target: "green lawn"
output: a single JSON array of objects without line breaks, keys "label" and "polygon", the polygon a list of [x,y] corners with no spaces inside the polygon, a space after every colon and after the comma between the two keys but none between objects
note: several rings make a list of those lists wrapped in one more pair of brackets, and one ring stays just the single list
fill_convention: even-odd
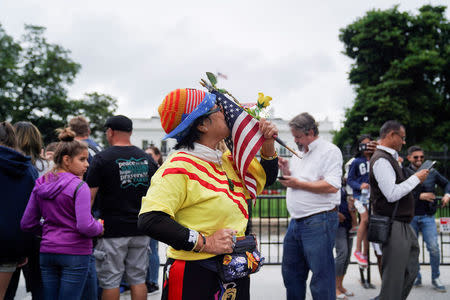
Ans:
[{"label": "green lawn", "polygon": [[285,195],[262,195],[258,197],[255,207],[254,206],[252,210],[252,217],[262,217],[269,218],[267,217],[276,218],[278,217],[287,218],[288,214],[286,206]]}]

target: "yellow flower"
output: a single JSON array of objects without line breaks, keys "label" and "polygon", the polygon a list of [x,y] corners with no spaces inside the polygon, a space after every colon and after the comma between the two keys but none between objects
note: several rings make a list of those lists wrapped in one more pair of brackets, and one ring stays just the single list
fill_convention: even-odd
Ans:
[{"label": "yellow flower", "polygon": [[264,96],[264,94],[262,93],[258,93],[258,101],[257,99],[258,106],[264,108],[270,105],[270,101],[272,100],[272,97],[268,96]]}]

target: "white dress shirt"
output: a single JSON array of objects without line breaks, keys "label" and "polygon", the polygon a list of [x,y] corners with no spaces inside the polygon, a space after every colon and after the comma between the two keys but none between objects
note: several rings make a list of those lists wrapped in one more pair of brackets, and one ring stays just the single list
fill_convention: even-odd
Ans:
[{"label": "white dress shirt", "polygon": [[[414,175],[411,176],[406,180],[399,184],[396,184],[396,176],[395,171],[391,164],[387,159],[383,158],[379,158],[373,165],[373,173],[376,180],[381,191],[386,198],[388,202],[393,202],[397,201],[413,190],[420,182],[419,178]],[[392,155],[397,162],[398,157],[398,153],[394,149],[379,145],[377,148],[385,151]]]},{"label": "white dress shirt", "polygon": [[302,181],[309,182],[324,180],[331,185],[339,190],[335,193],[315,193],[301,189],[287,188],[286,200],[287,202],[287,208],[292,218],[300,218],[324,211],[331,210],[340,204],[340,192],[343,160],[341,152],[335,145],[320,138],[318,138],[308,145],[309,152],[301,153],[304,157],[300,159],[296,156],[292,156],[289,163],[289,168],[292,176]]}]

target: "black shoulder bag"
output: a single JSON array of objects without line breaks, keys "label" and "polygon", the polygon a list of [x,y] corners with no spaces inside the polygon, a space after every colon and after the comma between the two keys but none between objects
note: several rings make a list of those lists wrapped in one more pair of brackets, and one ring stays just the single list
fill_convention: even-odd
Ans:
[{"label": "black shoulder bag", "polygon": [[[398,200],[395,205],[392,216],[391,217],[379,215],[369,215],[368,234],[368,241],[383,244],[387,242],[389,238],[391,230],[393,219],[396,214],[400,199]],[[369,212],[371,210],[369,206]],[[371,203],[368,204],[371,206]]]}]

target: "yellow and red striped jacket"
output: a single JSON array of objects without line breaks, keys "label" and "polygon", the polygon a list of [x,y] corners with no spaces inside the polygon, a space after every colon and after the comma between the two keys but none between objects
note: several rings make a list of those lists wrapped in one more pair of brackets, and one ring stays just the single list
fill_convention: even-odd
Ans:
[{"label": "yellow and red striped jacket", "polygon": [[[183,152],[177,152],[171,155],[152,177],[151,185],[146,195],[143,199],[140,214],[152,211],[161,211],[166,213],[183,226],[197,231],[207,236],[212,235],[215,231],[225,228],[233,229],[238,232],[237,236],[243,236],[248,222],[248,211],[246,201],[250,196],[233,162],[229,151],[222,155],[222,165],[215,164]],[[214,256],[213,254],[176,250],[169,246],[167,256],[174,259],[191,260],[205,259]],[[247,171],[255,177],[257,184],[256,190],[259,195],[263,191],[266,179],[265,172],[257,159],[253,159]]]}]

